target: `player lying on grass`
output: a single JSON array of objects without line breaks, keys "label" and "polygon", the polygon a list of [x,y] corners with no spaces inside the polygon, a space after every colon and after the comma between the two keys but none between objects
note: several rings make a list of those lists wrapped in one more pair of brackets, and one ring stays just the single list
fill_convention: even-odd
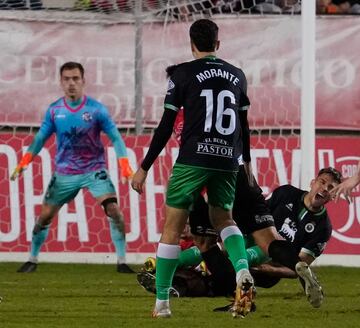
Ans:
[{"label": "player lying on grass", "polygon": [[[324,205],[331,200],[330,191],[341,182],[341,174],[333,168],[324,168],[318,172],[317,177],[311,181],[309,192],[287,185],[278,187],[266,203],[257,184],[247,190],[241,189],[237,190],[234,212],[234,218],[247,236],[248,241],[255,240],[256,244],[247,244],[247,252],[248,260],[256,285],[262,287],[272,287],[282,278],[296,278],[298,275],[305,284],[305,291],[312,306],[319,307],[323,300],[323,293],[321,287],[309,266],[323,251],[331,235],[332,227]],[[172,287],[180,289],[180,295],[199,296],[206,296],[229,295],[233,294],[234,288],[231,278],[234,274],[228,260],[217,244],[209,243],[209,237],[203,237],[204,243],[199,243],[199,238],[195,237],[198,246],[182,252],[180,262],[184,267],[197,264],[203,259],[211,273],[210,277],[199,274],[186,274],[182,268],[174,281],[178,283]],[[292,261],[296,261],[293,270],[270,261],[267,253],[263,251],[266,240],[261,238],[265,235],[271,240],[274,228],[279,238],[284,238],[278,242],[286,241],[292,245],[297,255]],[[207,219],[206,202],[200,197],[194,209],[190,215],[191,232],[196,236],[200,234],[209,236],[213,231]],[[138,278],[144,287],[151,286],[151,276],[147,273],[139,273]],[[202,216],[204,220],[200,226],[192,224],[194,217]],[[246,176],[241,168],[238,178],[243,186],[246,180]]]},{"label": "player lying on grass", "polygon": [[[262,190],[257,184],[247,166],[240,165],[239,172],[237,178],[235,199],[233,211],[233,217],[244,233],[253,237],[257,245],[248,250],[255,262],[260,263],[269,256],[276,262],[294,271],[298,265],[298,273],[303,277],[299,280],[304,286],[309,302],[315,307],[320,307],[323,297],[322,289],[318,284],[307,262],[311,263],[311,260],[301,261],[303,256],[299,256],[299,250],[295,249],[291,242],[280,236],[276,230],[274,220],[262,194]],[[180,263],[187,264],[198,263],[202,255],[213,273],[211,278],[216,281],[214,286],[228,284],[227,290],[233,292],[233,283],[226,279],[227,270],[232,272],[226,259],[224,265],[216,265],[224,261],[224,256],[216,243],[218,236],[210,223],[208,215],[208,206],[201,196],[195,204],[189,215],[191,227],[195,243],[198,247],[192,248],[188,251],[181,254]],[[174,127],[174,133],[177,140],[181,145],[183,124],[183,110],[179,110]],[[337,171],[329,168],[335,178],[340,181],[341,177]],[[178,67],[174,65],[167,68],[168,76]],[[289,271],[282,267],[282,274],[290,275]]]}]

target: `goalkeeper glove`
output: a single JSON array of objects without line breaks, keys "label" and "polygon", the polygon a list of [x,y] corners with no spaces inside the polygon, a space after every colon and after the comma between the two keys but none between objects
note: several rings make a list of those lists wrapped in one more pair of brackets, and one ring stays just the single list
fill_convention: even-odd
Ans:
[{"label": "goalkeeper glove", "polygon": [[123,183],[133,177],[134,173],[129,163],[129,161],[127,157],[123,157],[118,159],[118,163],[120,167],[120,173],[121,179]]},{"label": "goalkeeper glove", "polygon": [[22,158],[21,160],[14,170],[10,178],[11,180],[15,180],[17,177],[21,175],[21,174],[28,166],[32,161],[33,160],[33,156],[32,153],[27,152]]}]

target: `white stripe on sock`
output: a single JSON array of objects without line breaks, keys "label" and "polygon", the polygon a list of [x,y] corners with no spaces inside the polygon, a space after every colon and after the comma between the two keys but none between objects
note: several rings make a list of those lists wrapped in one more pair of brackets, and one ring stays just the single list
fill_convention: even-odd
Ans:
[{"label": "white stripe on sock", "polygon": [[173,245],[161,243],[159,243],[158,246],[157,253],[157,257],[159,257],[169,259],[177,259],[181,250],[180,246],[178,245]]},{"label": "white stripe on sock", "polygon": [[225,228],[220,232],[220,236],[223,241],[227,238],[233,235],[238,235],[242,236],[242,234],[240,230],[237,226],[233,225],[235,226],[229,226]]}]

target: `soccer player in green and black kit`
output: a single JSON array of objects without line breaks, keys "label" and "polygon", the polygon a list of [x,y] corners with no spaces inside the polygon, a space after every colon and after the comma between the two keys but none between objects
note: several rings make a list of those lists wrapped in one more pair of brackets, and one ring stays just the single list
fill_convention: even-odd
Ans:
[{"label": "soccer player in green and black kit", "polygon": [[243,237],[239,229],[232,219],[232,213],[238,164],[237,159],[242,153],[249,179],[252,179],[250,160],[250,137],[247,116],[247,110],[250,104],[246,93],[247,85],[246,78],[242,70],[216,57],[216,51],[219,47],[218,28],[214,22],[206,19],[200,19],[192,24],[190,28],[191,49],[195,60],[179,65],[170,77],[164,105],[165,109],[162,118],[151,142],[150,147],[140,167],[134,176],[132,182],[133,189],[142,194],[147,172],[171,136],[175,119],[180,108],[184,106],[184,122],[179,153],[168,184],[166,199],[166,220],[157,251],[156,289],[157,293],[153,317],[170,317],[169,292],[180,252],[179,240],[188,217],[190,207],[203,189],[207,188],[210,221],[220,235],[236,272],[237,290],[233,316],[244,316],[249,313],[253,302],[253,278],[249,272]]}]

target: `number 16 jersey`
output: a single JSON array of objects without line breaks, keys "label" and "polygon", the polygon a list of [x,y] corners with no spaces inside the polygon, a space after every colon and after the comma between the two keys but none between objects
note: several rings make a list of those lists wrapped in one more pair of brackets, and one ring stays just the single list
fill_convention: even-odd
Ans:
[{"label": "number 16 jersey", "polygon": [[248,109],[250,103],[246,93],[247,84],[245,75],[242,70],[224,61],[213,56],[208,56],[193,61],[181,64],[170,77],[164,106],[166,110],[179,111],[180,107],[184,107],[184,124],[181,136],[181,143],[177,163],[191,165],[220,170],[233,171],[238,171],[238,158],[242,152],[241,129],[239,113]]}]

